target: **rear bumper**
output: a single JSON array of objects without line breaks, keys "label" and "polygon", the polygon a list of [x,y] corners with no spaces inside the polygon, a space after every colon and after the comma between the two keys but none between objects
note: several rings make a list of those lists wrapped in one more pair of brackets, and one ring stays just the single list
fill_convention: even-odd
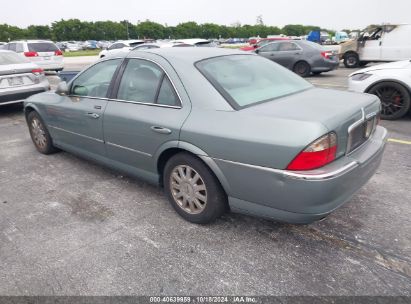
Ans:
[{"label": "rear bumper", "polygon": [[49,90],[49,85],[47,81],[46,83],[28,87],[29,88],[19,88],[18,90],[14,90],[5,92],[0,92],[0,106],[10,104],[18,103],[22,102],[27,98],[33,95],[44,92],[48,90]]},{"label": "rear bumper", "polygon": [[378,168],[381,162],[385,146],[387,133],[385,129],[378,126],[372,137],[361,147],[350,155],[343,157],[320,169],[309,171],[303,173],[287,171],[236,163],[223,160],[215,160],[229,185],[229,204],[232,211],[292,223],[308,223],[321,219],[346,202],[371,178]]},{"label": "rear bumper", "polygon": [[43,69],[47,71],[62,70],[63,70],[64,66],[63,60],[59,61],[35,61],[34,63],[36,64]]},{"label": "rear bumper", "polygon": [[312,68],[312,72],[327,72],[338,68],[339,66],[339,62],[337,61],[333,61],[323,60],[323,63],[322,63],[318,65],[314,65]]}]

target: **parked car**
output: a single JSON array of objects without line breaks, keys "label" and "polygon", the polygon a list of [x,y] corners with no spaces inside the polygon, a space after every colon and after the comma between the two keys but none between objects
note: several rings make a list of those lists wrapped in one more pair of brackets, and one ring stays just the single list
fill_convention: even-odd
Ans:
[{"label": "parked car", "polygon": [[375,27],[367,30],[360,34],[359,38],[341,44],[340,59],[344,59],[344,65],[348,68],[355,68],[359,66],[364,66],[370,62],[386,62],[406,60],[411,58],[411,24],[401,24],[399,25],[384,25]]},{"label": "parked car", "polygon": [[194,45],[184,43],[180,42],[164,43],[166,42],[159,42],[155,43],[146,43],[138,45],[131,50],[142,50],[159,48],[176,47],[194,47]]},{"label": "parked car", "polygon": [[125,50],[129,51],[135,47],[136,46],[145,43],[145,41],[143,40],[126,40],[122,41],[118,41],[112,44],[105,50],[103,50],[99,53],[99,57],[102,58],[109,55],[114,55],[123,53]]},{"label": "parked car", "polygon": [[20,103],[25,99],[31,95],[46,91],[50,88],[49,83],[45,75],[43,70],[23,56],[12,51],[0,50],[0,106],[9,104]]},{"label": "parked car", "polygon": [[218,46],[215,42],[211,40],[194,38],[192,39],[183,39],[170,41],[170,43],[174,44],[183,45],[188,45],[198,47],[214,47]]},{"label": "parked car", "polygon": [[6,44],[6,42],[0,42],[0,49],[4,49],[4,47]]},{"label": "parked car", "polygon": [[74,51],[78,51],[83,50],[83,48],[78,42],[74,41],[69,41],[65,43],[65,51],[70,52]]},{"label": "parked car", "polygon": [[349,76],[349,90],[353,91],[373,94],[378,96],[382,103],[381,118],[384,119],[391,120],[398,119],[409,113],[411,106],[411,63],[409,59],[405,61],[402,61],[372,66],[372,67],[360,70],[353,73]]},{"label": "parked car", "polygon": [[45,70],[61,71],[64,67],[63,58],[63,53],[53,42],[44,40],[26,40],[22,41],[14,41],[7,43],[4,49],[13,51],[26,56],[29,60]]},{"label": "parked car", "polygon": [[153,183],[162,185],[171,204],[182,217],[194,223],[209,223],[228,210],[294,223],[308,223],[322,218],[343,204],[372,177],[381,162],[387,131],[377,125],[380,102],[378,98],[372,95],[315,88],[307,81],[275,63],[252,53],[216,48],[160,48],[143,51],[132,51],[123,58],[109,58],[101,60],[78,75],[68,84],[62,81],[58,86],[56,92],[32,96],[25,103],[25,113],[31,137],[39,153],[50,154],[59,148],[96,161]]},{"label": "parked car", "polygon": [[316,75],[336,69],[339,65],[339,60],[337,52],[327,50],[322,46],[312,42],[299,40],[300,41],[287,41],[273,42],[255,50],[256,53],[281,65],[293,71],[297,74],[303,77],[307,77],[312,73]]},{"label": "parked car", "polygon": [[260,39],[256,44],[252,44],[248,46],[243,46],[245,47],[240,48],[240,50],[245,51],[253,51],[263,46],[272,42],[276,41],[291,40],[289,39],[291,38],[279,36],[281,37],[276,37]]}]

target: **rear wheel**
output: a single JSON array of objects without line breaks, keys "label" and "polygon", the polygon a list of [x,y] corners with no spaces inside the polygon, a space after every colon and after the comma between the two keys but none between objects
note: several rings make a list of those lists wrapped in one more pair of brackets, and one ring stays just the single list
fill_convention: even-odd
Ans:
[{"label": "rear wheel", "polygon": [[45,154],[50,154],[59,151],[53,146],[51,137],[48,131],[38,113],[33,111],[28,114],[27,119],[30,134],[33,142],[36,148],[40,153]]},{"label": "rear wheel", "polygon": [[355,68],[359,66],[359,62],[360,63],[358,54],[352,52],[344,55],[344,64],[346,68]]},{"label": "rear wheel", "polygon": [[187,153],[179,153],[172,157],[167,163],[164,170],[163,182],[168,199],[178,214],[186,220],[198,224],[206,224],[212,222],[223,214],[227,209],[227,197],[218,180],[206,165],[199,159]]},{"label": "rear wheel", "polygon": [[368,93],[376,95],[380,98],[382,104],[381,119],[392,120],[398,119],[402,117],[409,111],[410,107],[411,100],[410,93],[405,87],[398,83],[392,82],[381,82],[372,87],[368,92]]},{"label": "rear wheel", "polygon": [[294,67],[293,70],[295,73],[302,77],[307,77],[310,75],[311,71],[311,67],[308,63],[304,61],[299,61],[301,62],[297,62]]}]

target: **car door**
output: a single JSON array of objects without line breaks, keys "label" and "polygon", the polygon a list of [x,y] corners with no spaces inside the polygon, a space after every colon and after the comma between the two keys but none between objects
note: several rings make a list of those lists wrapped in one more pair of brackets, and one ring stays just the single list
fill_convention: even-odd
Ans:
[{"label": "car door", "polygon": [[70,86],[70,92],[68,96],[62,96],[58,103],[49,105],[48,113],[50,126],[53,130],[53,138],[57,143],[93,157],[105,155],[105,149],[103,135],[103,116],[108,100],[107,96],[112,79],[122,60],[123,59],[111,59],[96,64],[86,70],[73,80]]},{"label": "car door", "polygon": [[277,51],[275,53],[275,61],[281,65],[287,68],[292,69],[295,63],[303,56],[303,52],[302,48],[295,43],[288,41],[284,41],[286,42],[281,42],[279,43]]},{"label": "car door", "polygon": [[172,142],[176,143],[179,139],[180,128],[191,110],[191,104],[183,104],[180,96],[174,84],[180,80],[166,60],[162,66],[150,60],[138,58],[129,58],[123,65],[123,72],[119,74],[113,97],[108,103],[104,119],[104,133],[108,157],[122,164],[126,169],[131,167],[137,170],[142,177],[155,179],[158,170],[153,159],[160,147]]},{"label": "car door", "polygon": [[266,58],[271,60],[276,61],[276,55],[279,45],[278,41],[273,43],[270,43],[263,46],[256,50],[256,53]]}]

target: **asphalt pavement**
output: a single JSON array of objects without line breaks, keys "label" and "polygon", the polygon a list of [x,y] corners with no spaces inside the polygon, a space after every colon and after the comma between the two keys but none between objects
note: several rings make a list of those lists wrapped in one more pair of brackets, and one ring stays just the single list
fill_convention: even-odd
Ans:
[{"label": "asphalt pavement", "polygon": [[[382,123],[389,131],[389,141],[380,170],[349,202],[322,221],[309,225],[291,225],[235,214],[227,214],[213,224],[204,226],[195,225],[182,220],[173,210],[160,189],[64,152],[46,156],[38,153],[32,144],[20,106],[8,106],[0,110],[0,295],[335,295],[407,295],[411,295],[411,118]],[[307,79],[316,85],[338,89],[346,89],[346,76],[353,70],[341,69]],[[66,60],[66,69],[75,70],[92,63],[91,57]],[[49,75],[54,86],[57,82],[56,76]]]}]

